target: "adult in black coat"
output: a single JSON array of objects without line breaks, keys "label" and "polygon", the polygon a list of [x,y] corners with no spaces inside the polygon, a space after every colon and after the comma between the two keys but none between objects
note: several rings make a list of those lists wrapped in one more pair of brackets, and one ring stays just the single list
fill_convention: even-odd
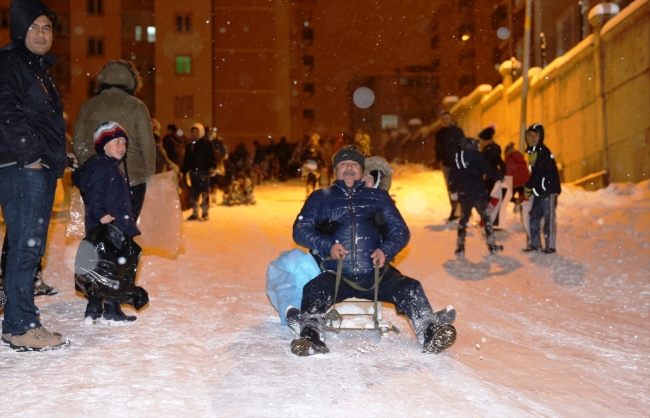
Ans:
[{"label": "adult in black coat", "polygon": [[0,154],[0,204],[7,227],[7,261],[4,286],[7,298],[2,326],[2,342],[18,351],[55,349],[67,347],[70,343],[59,334],[50,333],[39,321],[39,310],[34,301],[34,281],[38,266],[44,254],[57,181],[63,174],[67,162],[65,128],[61,97],[48,68],[56,62],[56,57],[49,52],[53,42],[53,30],[56,26],[56,17],[52,10],[38,0],[12,0],[10,10],[10,43],[0,50]]},{"label": "adult in black coat", "polygon": [[179,167],[183,165],[185,151],[187,144],[187,140],[182,136],[178,135],[178,129],[174,123],[167,125],[168,132],[162,139],[162,145],[171,161]]},{"label": "adult in black coat", "polygon": [[[506,171],[506,166],[501,156],[502,152],[501,148],[493,139],[495,132],[494,124],[479,132],[478,136],[481,142],[482,153],[492,169],[501,172],[505,177]],[[488,194],[488,199],[496,181],[486,177],[485,184]]]},{"label": "adult in black coat", "polygon": [[461,143],[461,150],[456,153],[454,166],[450,173],[450,191],[458,199],[461,209],[461,213],[458,226],[458,233],[456,255],[463,256],[465,251],[465,242],[467,223],[470,217],[472,208],[476,209],[479,214],[484,225],[488,248],[491,254],[503,250],[502,246],[496,245],[491,220],[486,211],[488,194],[485,187],[484,176],[496,181],[503,179],[503,174],[491,168],[484,156],[478,150],[478,140],[471,138],[465,138]]},{"label": "adult in black coat", "polygon": [[446,186],[450,197],[451,213],[448,220],[452,221],[458,218],[458,202],[451,198],[451,194],[449,191],[449,173],[454,164],[454,159],[456,154],[460,148],[460,143],[465,137],[464,133],[461,128],[457,127],[455,123],[452,119],[450,113],[445,111],[440,116],[440,123],[442,127],[435,135],[435,139],[436,161],[440,164],[444,177]]},{"label": "adult in black coat", "polygon": [[[455,338],[455,329],[449,324],[440,323],[440,317],[433,312],[420,283],[416,280],[402,275],[396,270],[387,269],[387,265],[406,245],[410,237],[409,230],[386,190],[365,187],[365,182],[361,180],[364,168],[364,157],[355,146],[345,146],[334,155],[333,163],[336,180],[331,187],[314,191],[306,201],[293,226],[293,236],[296,243],[317,252],[324,260],[322,264],[325,271],[304,286],[301,307],[301,337],[292,342],[292,353],[302,356],[329,352],[323,340],[325,324],[325,313],[331,305],[351,297],[373,300],[377,290],[377,300],[392,303],[410,319],[412,325],[426,352],[437,352],[452,344]],[[338,224],[339,228],[326,235],[316,227],[320,224],[327,221]],[[379,212],[384,216],[387,234],[384,238],[374,223]],[[336,289],[338,260],[342,259],[342,273],[343,279]],[[374,277],[375,265],[382,269],[383,279],[377,284]]]},{"label": "adult in black coat", "polygon": [[[211,141],[205,134],[205,127],[200,123],[195,123],[191,128],[192,142],[187,145],[182,166],[182,171],[183,175],[189,172],[191,186],[190,191],[193,213],[187,220],[201,220],[205,221],[209,220],[210,180],[213,171],[217,165],[217,160],[214,147]],[[201,200],[201,206],[202,214],[199,218],[199,197]]]}]

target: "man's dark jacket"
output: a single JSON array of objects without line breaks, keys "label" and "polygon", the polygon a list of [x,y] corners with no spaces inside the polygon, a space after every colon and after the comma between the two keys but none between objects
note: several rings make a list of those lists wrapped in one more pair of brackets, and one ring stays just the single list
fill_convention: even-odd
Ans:
[{"label": "man's dark jacket", "polygon": [[[299,245],[317,251],[323,258],[330,257],[331,247],[337,242],[343,245],[350,253],[344,258],[343,274],[349,276],[373,274],[374,266],[370,256],[378,248],[384,252],[387,262],[393,259],[408,243],[410,236],[409,229],[388,193],[384,190],[365,187],[365,181],[356,181],[352,188],[347,188],[343,180],[336,180],[331,187],[314,191],[306,201],[293,226],[293,239]],[[337,222],[339,227],[332,235],[326,235],[317,231],[316,225],[323,221]],[[381,211],[385,219],[387,233],[384,240],[374,222],[376,214]],[[324,261],[324,267],[329,270],[336,271],[338,260]]]},{"label": "man's dark jacket", "polygon": [[448,127],[441,128],[435,135],[435,142],[436,160],[447,167],[452,167],[454,164],[455,153],[460,150],[460,141],[465,138],[464,132],[454,124],[453,124]]},{"label": "man's dark jacket", "polygon": [[116,219],[112,222],[126,235],[130,237],[141,235],[132,213],[130,188],[124,175],[119,168],[120,160],[101,154],[94,154],[73,172],[72,178],[74,185],[78,187],[84,200],[86,215],[84,220],[87,233],[100,223],[100,219],[109,214]]},{"label": "man's dark jacket", "polygon": [[0,49],[0,167],[18,164],[22,166],[31,165],[38,162],[50,169],[57,177],[61,177],[66,165],[66,151],[65,124],[60,95],[48,68],[56,62],[56,57],[48,53],[42,56],[37,55],[28,50],[24,43],[29,27],[39,16],[45,15],[54,20],[54,13],[40,2],[33,0],[13,1],[11,7],[11,26],[10,33],[11,43]]},{"label": "man's dark jacket", "polygon": [[556,162],[552,153],[544,144],[545,133],[542,125],[537,123],[536,130],[539,135],[539,140],[536,146],[529,146],[526,151],[530,155],[531,165],[531,175],[525,187],[531,189],[535,196],[542,196],[550,194],[561,194],[561,184]]},{"label": "man's dark jacket", "polygon": [[495,181],[500,180],[504,177],[502,173],[493,169],[484,156],[476,148],[471,139],[464,139],[461,143],[461,150],[456,153],[453,166],[450,172],[449,179],[449,191],[452,193],[458,193],[459,200],[469,202],[487,199],[488,193],[485,185],[484,176],[488,179]]},{"label": "man's dark jacket", "polygon": [[184,161],[182,167],[182,171],[183,173],[191,171],[209,171],[215,168],[217,164],[217,161],[213,144],[208,138],[204,136],[198,140],[192,142],[187,145],[184,157]]}]

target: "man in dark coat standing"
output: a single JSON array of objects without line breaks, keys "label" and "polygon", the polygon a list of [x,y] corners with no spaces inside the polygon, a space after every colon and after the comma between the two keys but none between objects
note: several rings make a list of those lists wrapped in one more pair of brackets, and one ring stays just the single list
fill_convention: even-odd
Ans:
[{"label": "man in dark coat standing", "polygon": [[[406,245],[410,237],[409,229],[386,190],[365,187],[365,182],[361,180],[364,170],[364,157],[355,146],[350,145],[340,149],[332,159],[336,180],[332,186],[314,191],[308,198],[293,225],[293,238],[297,244],[317,252],[323,259],[322,267],[325,271],[304,286],[300,318],[301,333],[292,343],[291,350],[296,355],[303,356],[330,352],[324,342],[325,314],[330,306],[351,297],[393,303],[398,311],[405,314],[409,319],[419,340],[423,345],[423,352],[439,352],[453,343],[456,335],[455,329],[444,316],[433,312],[420,282],[403,275],[397,270],[388,268],[388,264]],[[320,226],[324,222],[334,225],[328,233],[322,233]],[[381,270],[382,280],[377,283],[374,275],[376,266]],[[382,236],[377,224],[385,225],[386,237]],[[342,274],[339,286],[336,272],[340,267]]]},{"label": "man in dark coat standing", "polygon": [[[217,162],[214,148],[210,140],[206,137],[204,126],[200,123],[196,123],[191,127],[192,142],[187,145],[182,168],[183,178],[185,178],[185,174],[189,172],[191,187],[190,191],[192,202],[193,214],[186,220],[198,220],[205,221],[209,220],[209,204],[210,182],[211,172],[216,168]],[[199,218],[199,198],[201,198],[201,204],[202,214]]]},{"label": "man in dark coat standing", "polygon": [[41,351],[67,347],[70,342],[59,334],[49,332],[39,321],[39,310],[34,303],[34,277],[40,260],[44,255],[57,179],[62,177],[67,162],[66,153],[65,122],[59,93],[48,68],[56,62],[56,57],[48,53],[52,44],[56,17],[51,9],[38,0],[12,0],[10,12],[11,23],[10,32],[11,43],[0,50],[0,204],[7,227],[9,248],[5,279],[7,299],[2,326],[2,343],[17,351]]},{"label": "man in dark coat standing", "polygon": [[451,213],[448,220],[451,221],[458,219],[458,201],[451,198],[449,191],[449,174],[454,164],[454,159],[456,154],[460,148],[460,143],[465,137],[464,133],[461,128],[457,127],[456,123],[453,121],[449,112],[446,111],[440,114],[440,122],[442,127],[435,135],[435,140],[436,160],[441,166],[449,196],[451,207]]}]

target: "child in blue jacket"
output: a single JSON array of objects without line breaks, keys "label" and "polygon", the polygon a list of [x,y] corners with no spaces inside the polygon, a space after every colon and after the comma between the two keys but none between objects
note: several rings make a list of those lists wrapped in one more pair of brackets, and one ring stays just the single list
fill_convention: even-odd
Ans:
[{"label": "child in blue jacket", "polygon": [[[129,237],[140,235],[131,207],[131,194],[128,179],[119,167],[122,160],[125,156],[128,139],[127,133],[118,123],[109,121],[101,124],[94,132],[94,146],[97,153],[82,164],[73,174],[73,182],[81,192],[85,206],[85,226],[87,234],[97,225],[111,222]],[[136,316],[126,316],[122,310],[119,303],[94,297],[88,295],[88,302],[85,313],[84,325],[91,325],[99,323],[106,325],[125,325],[136,321]]]}]

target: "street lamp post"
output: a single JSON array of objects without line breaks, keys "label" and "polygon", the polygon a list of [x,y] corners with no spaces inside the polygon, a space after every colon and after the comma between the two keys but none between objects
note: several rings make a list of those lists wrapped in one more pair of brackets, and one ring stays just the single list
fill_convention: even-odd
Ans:
[{"label": "street lamp post", "polygon": [[525,17],[524,49],[523,54],[523,81],[521,111],[520,134],[520,143],[519,145],[521,150],[525,150],[525,136],[526,124],[527,102],[527,97],[529,86],[529,81],[528,72],[530,65],[530,55],[531,33],[531,18],[532,0],[526,0]]}]

